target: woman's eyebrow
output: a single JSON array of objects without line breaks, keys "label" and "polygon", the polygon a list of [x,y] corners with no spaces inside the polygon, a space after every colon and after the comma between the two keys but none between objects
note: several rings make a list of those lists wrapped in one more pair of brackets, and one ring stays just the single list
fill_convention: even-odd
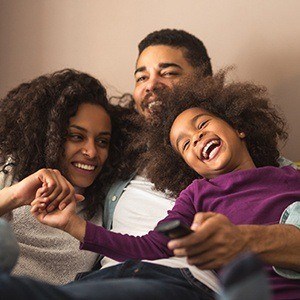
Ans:
[{"label": "woman's eyebrow", "polygon": [[[76,125],[70,125],[70,128],[74,128],[81,131],[87,132],[87,129],[84,128],[80,126]],[[97,135],[104,135],[111,136],[111,132],[109,131],[102,131]]]},{"label": "woman's eyebrow", "polygon": [[80,126],[76,125],[70,125],[70,128],[74,128],[79,130],[82,131],[86,132],[88,131],[84,128]]}]

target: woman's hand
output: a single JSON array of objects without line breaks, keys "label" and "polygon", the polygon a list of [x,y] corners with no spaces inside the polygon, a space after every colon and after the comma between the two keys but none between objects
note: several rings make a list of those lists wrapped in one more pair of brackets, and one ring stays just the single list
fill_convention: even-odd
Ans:
[{"label": "woman's hand", "polygon": [[75,194],[74,188],[65,177],[61,175],[60,171],[53,169],[42,169],[38,171],[12,186],[14,198],[17,204],[17,207],[25,205],[30,205],[35,198],[42,197],[48,212],[53,211],[58,205],[61,210],[70,203]]}]

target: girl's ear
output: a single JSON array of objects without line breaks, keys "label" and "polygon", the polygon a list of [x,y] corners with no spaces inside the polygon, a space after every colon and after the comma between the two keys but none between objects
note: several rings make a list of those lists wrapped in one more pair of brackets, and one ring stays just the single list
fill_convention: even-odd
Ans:
[{"label": "girl's ear", "polygon": [[238,134],[241,139],[244,139],[246,136],[247,135],[243,132],[239,132],[238,130]]}]

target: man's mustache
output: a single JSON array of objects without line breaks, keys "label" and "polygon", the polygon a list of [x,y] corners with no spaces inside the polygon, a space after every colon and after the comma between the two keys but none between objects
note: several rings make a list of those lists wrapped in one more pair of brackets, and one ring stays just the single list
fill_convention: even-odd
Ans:
[{"label": "man's mustache", "polygon": [[164,86],[166,87],[157,88],[153,91],[150,92],[145,95],[141,102],[141,108],[144,112],[145,109],[148,109],[149,103],[149,99],[154,96],[158,99],[154,100],[157,101],[159,99],[163,98],[163,95],[164,97],[169,90],[169,93],[172,89],[169,87]]},{"label": "man's mustache", "polygon": [[158,96],[155,93],[151,92],[147,94],[146,94],[144,98],[142,99],[141,104],[141,108],[143,111],[148,108],[149,102],[149,98],[153,96]]}]

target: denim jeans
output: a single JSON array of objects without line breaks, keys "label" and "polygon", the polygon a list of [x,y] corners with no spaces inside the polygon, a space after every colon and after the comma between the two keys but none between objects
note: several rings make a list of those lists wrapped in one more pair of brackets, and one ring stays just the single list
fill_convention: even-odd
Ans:
[{"label": "denim jeans", "polygon": [[92,272],[81,279],[63,286],[54,286],[27,278],[21,277],[11,277],[3,272],[0,276],[0,299],[83,299],[104,299],[115,300],[120,299],[125,300],[146,299],[169,300],[167,299],[178,300],[198,300],[214,299],[214,292],[193,277],[188,269],[183,269],[173,268],[139,261],[129,260],[116,266]]}]

